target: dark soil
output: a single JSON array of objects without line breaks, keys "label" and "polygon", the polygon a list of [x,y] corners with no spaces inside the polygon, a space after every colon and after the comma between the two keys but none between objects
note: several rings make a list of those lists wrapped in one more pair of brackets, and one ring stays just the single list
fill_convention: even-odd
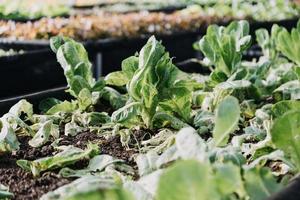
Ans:
[{"label": "dark soil", "polygon": [[17,160],[20,159],[33,160],[44,157],[51,156],[53,155],[54,151],[53,147],[50,144],[50,142],[44,146],[39,148],[35,148],[31,147],[28,143],[31,138],[32,137],[26,136],[20,136],[22,137],[18,137],[18,139],[20,143],[20,150],[16,151],[18,152],[13,152],[11,156],[12,156],[12,158]]},{"label": "dark soil", "polygon": [[[33,160],[40,158],[54,155],[56,153],[54,148],[50,145],[52,141],[40,148],[33,148],[28,145],[28,141],[32,138],[26,136],[19,137],[20,144],[20,150],[9,155],[4,155],[0,156],[0,183],[9,187],[11,192],[15,194],[14,200],[32,200],[39,199],[44,194],[50,191],[52,191],[60,187],[73,181],[73,179],[68,179],[59,177],[56,172],[48,172],[42,173],[41,177],[34,178],[31,173],[25,171],[16,165],[16,160],[20,159]],[[138,151],[131,149],[129,150],[122,146],[119,136],[114,136],[108,139],[89,132],[84,132],[74,136],[61,136],[62,139],[59,143],[59,145],[73,145],[80,148],[85,149],[88,142],[98,143],[99,145],[101,154],[108,154],[116,158],[123,159],[130,165],[136,169],[136,165],[132,156]],[[149,134],[145,131],[136,131],[131,138],[130,143],[132,147],[137,145],[142,140],[149,138]],[[82,160],[70,167],[74,169],[81,169],[87,166],[89,160]]]},{"label": "dark soil", "polygon": [[128,164],[133,165],[134,165],[133,160],[133,155],[138,152],[132,150],[128,150],[124,147],[122,145],[120,141],[120,136],[115,136],[111,137],[108,139],[106,139],[102,136],[88,132],[84,132],[82,133],[77,135],[73,137],[74,136],[62,136],[63,140],[58,144],[63,145],[73,145],[82,149],[86,148],[88,142],[91,141],[94,143],[99,143],[100,151],[101,154],[107,154],[113,156],[113,157],[125,160]]},{"label": "dark soil", "polygon": [[[0,170],[1,177],[0,175],[0,182],[6,186],[10,187],[10,192],[14,193],[14,200],[36,200],[40,198],[44,194],[50,191],[52,191],[62,186],[71,182],[72,180],[58,177],[55,173],[51,172],[44,173],[41,177],[37,178],[33,178],[32,173],[26,172],[22,169],[15,165],[12,165],[9,160],[8,166],[4,167],[2,162]],[[3,162],[3,160],[0,161]]]}]

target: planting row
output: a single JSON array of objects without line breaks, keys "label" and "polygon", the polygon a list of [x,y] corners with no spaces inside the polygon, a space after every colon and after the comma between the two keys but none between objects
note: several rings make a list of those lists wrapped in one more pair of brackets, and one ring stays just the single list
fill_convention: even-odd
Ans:
[{"label": "planting row", "polygon": [[74,39],[83,41],[92,39],[93,40],[103,38],[131,38],[144,35],[158,34],[161,35],[180,32],[187,32],[199,31],[201,26],[213,23],[224,23],[234,19],[246,19],[254,21],[276,21],[297,18],[299,14],[299,6],[289,1],[274,0],[274,2],[264,1],[260,1],[255,3],[251,2],[244,2],[237,1],[235,4],[231,3],[217,3],[212,6],[202,6],[196,5],[171,13],[157,12],[151,13],[145,12],[129,13],[125,14],[119,13],[102,12],[101,10],[94,10],[95,13],[81,14],[76,14],[66,18],[62,18],[58,17],[53,19],[49,18],[45,18],[32,22],[0,21],[1,28],[0,37],[21,40],[48,39],[53,36],[60,35],[72,37]]},{"label": "planting row", "polygon": [[64,71],[68,86],[65,98],[48,98],[33,104],[24,99],[15,104],[1,119],[0,146],[0,198],[15,199],[81,199],[176,200],[201,198],[206,199],[265,199],[286,187],[290,193],[286,194],[284,190],[272,199],[280,199],[298,195],[299,191],[291,189],[289,183],[297,188],[299,183],[295,178],[300,170],[299,130],[299,72],[300,60],[299,56],[300,24],[290,32],[282,27],[274,25],[270,33],[264,29],[256,31],[257,41],[264,53],[259,59],[250,62],[243,59],[243,54],[251,45],[248,21],[231,22],[227,27],[214,25],[209,27],[205,36],[194,46],[205,55],[204,60],[198,60],[204,69],[202,74],[191,74],[183,71],[173,64],[170,55],[155,37],[151,37],[138,54],[122,61],[122,70],[111,73],[96,81],[93,77],[87,53],[82,45],[69,38],[63,37],[51,37],[51,47]]}]

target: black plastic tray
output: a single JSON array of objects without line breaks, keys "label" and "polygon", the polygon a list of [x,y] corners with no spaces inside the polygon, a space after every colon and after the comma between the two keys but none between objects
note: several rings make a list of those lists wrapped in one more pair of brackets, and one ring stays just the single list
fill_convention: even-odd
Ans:
[{"label": "black plastic tray", "polygon": [[25,51],[25,53],[11,56],[0,57],[0,98],[2,98],[34,92],[64,85],[66,85],[64,74],[62,69],[56,60],[55,54],[49,49],[45,49],[41,50]]},{"label": "black plastic tray", "polygon": [[268,198],[267,200],[299,200],[300,196],[300,178],[299,176],[295,178],[282,190]]},{"label": "black plastic tray", "polygon": [[[120,70],[121,62],[128,57],[133,55],[143,47],[147,41],[150,35],[146,35],[138,38],[126,39],[107,39],[99,40],[94,43],[94,48],[96,52],[101,52],[102,58],[102,74],[105,75],[113,71]],[[193,48],[193,43],[199,39],[199,32],[187,32],[185,33],[178,33],[170,35],[163,35],[165,36],[156,35],[157,39],[161,40],[166,49],[174,59],[174,62],[179,62],[195,56],[196,51]]]},{"label": "black plastic tray", "polygon": [[58,99],[63,100],[70,99],[70,96],[65,92],[66,88],[67,87],[60,87],[58,88],[57,88],[46,90],[39,92],[23,95],[10,98],[2,99],[0,99],[0,116],[1,116],[9,111],[10,108],[19,101],[23,99],[25,99],[34,105],[34,109],[37,109],[38,106],[40,101],[44,99],[53,97]]}]

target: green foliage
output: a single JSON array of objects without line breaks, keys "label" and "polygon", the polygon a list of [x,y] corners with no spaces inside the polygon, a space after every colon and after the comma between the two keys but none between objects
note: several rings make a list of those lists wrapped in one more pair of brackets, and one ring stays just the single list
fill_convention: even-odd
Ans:
[{"label": "green foliage", "polygon": [[[202,51],[202,52],[211,65],[214,65],[216,69],[212,75],[215,76],[229,77],[232,74],[238,69],[241,63],[242,55],[243,52],[250,47],[251,41],[251,37],[249,34],[249,25],[247,21],[241,21],[237,22],[233,22],[228,26],[226,27],[214,25],[208,27],[206,35],[195,45],[196,48]],[[220,79],[218,82],[222,82]],[[213,79],[216,80],[216,78]]]},{"label": "green foliage", "polygon": [[32,161],[22,160],[18,160],[17,163],[20,167],[27,171],[31,171],[34,176],[39,176],[41,172],[56,169],[65,166],[73,164],[78,161],[86,158],[90,158],[98,154],[99,150],[98,146],[94,144],[88,144],[87,148],[84,150],[72,146],[68,146],[60,147],[63,151],[53,156],[49,157],[42,158]]},{"label": "green foliage", "polygon": [[9,192],[9,188],[5,186],[0,183],[0,199],[9,199],[14,197],[13,193]]},{"label": "green foliage", "polygon": [[277,192],[283,187],[279,184],[278,184],[272,175],[270,171],[265,168],[254,168],[250,170],[246,170],[244,175],[245,181],[245,188],[251,200],[252,199],[263,200],[270,196],[271,194]]},{"label": "green foliage", "polygon": [[50,41],[52,50],[57,54],[57,59],[63,69],[68,83],[69,88],[69,92],[73,97],[78,97],[80,93],[83,89],[87,89],[90,93],[95,92],[100,92],[104,88],[105,84],[103,80],[95,81],[93,77],[92,70],[92,66],[90,62],[86,51],[83,45],[69,38],[61,37],[53,37]]},{"label": "green foliage", "polygon": [[[57,170],[62,177],[77,178],[74,182],[43,195],[42,200],[62,199],[134,199],[138,200],[169,199],[214,199],[218,200],[255,199],[265,199],[282,188],[300,170],[299,129],[300,114],[299,107],[300,91],[299,72],[295,55],[291,55],[276,41],[281,37],[293,37],[294,32],[285,36],[282,28],[274,26],[270,35],[264,30],[257,31],[258,41],[262,48],[264,54],[258,61],[246,62],[242,60],[242,54],[250,45],[249,26],[245,21],[234,22],[227,27],[211,26],[206,35],[200,42],[198,48],[202,50],[206,57],[203,64],[213,65],[211,74],[186,74],[177,68],[161,43],[152,36],[138,55],[130,57],[122,62],[122,71],[114,72],[97,82],[93,79],[87,54],[83,46],[68,38],[56,37],[52,39],[51,46],[63,68],[69,85],[69,92],[76,98],[69,101],[63,101],[52,98],[42,101],[39,106],[43,114],[34,114],[33,105],[23,99],[12,107],[0,120],[0,156],[20,149],[19,137],[30,137],[28,144],[34,148],[40,148],[53,141],[51,145],[55,150],[53,155],[35,160],[18,160],[17,164],[25,170],[32,172],[35,177],[48,171]],[[118,136],[125,149],[130,151],[125,154],[137,153],[125,161],[106,154],[99,155],[99,148],[102,144],[102,137],[107,141],[112,141],[111,148],[119,156],[119,147],[115,140]],[[62,139],[75,137],[82,132],[97,135],[85,150],[72,146],[60,146]],[[73,164],[81,160],[90,161],[86,167],[78,169]],[[0,195],[7,195],[8,189],[0,185]],[[130,161],[137,162],[133,167],[125,164]],[[104,145],[103,154],[107,151]]]},{"label": "green foliage", "polygon": [[117,175],[113,173],[101,176],[96,176],[88,175],[78,179],[73,182],[62,187],[54,191],[44,195],[41,198],[41,200],[78,200],[82,199],[95,200],[133,200],[131,194],[121,188],[120,188],[119,184],[116,180]]},{"label": "green foliage", "polygon": [[211,183],[212,182],[210,178],[211,169],[208,165],[197,163],[197,161],[186,161],[182,162],[179,162],[166,171],[160,178],[160,180],[157,195],[157,200],[189,200],[196,199],[200,197],[204,199],[214,199],[214,189]]},{"label": "green foliage", "polygon": [[216,114],[215,125],[213,132],[213,136],[214,140],[216,146],[225,146],[227,143],[229,138],[229,134],[231,133],[237,128],[240,117],[240,108],[238,100],[236,98],[229,96],[224,99],[218,106],[216,110]]},{"label": "green foliage", "polygon": [[300,114],[299,110],[294,110],[296,111],[291,111],[286,113],[280,117],[276,120],[275,121],[273,126],[271,130],[272,140],[272,141],[278,149],[280,149],[284,151],[286,155],[286,156],[291,157],[291,159],[296,166],[298,171],[300,170],[300,147],[299,149],[300,141],[299,137],[300,133],[299,131],[300,129]]},{"label": "green foliage", "polygon": [[278,52],[276,48],[277,42],[277,40],[279,33],[284,29],[275,24],[276,25],[273,25],[271,30],[271,34],[270,35],[266,29],[259,29],[255,32],[258,45],[262,48],[263,54],[268,58],[272,60],[273,60],[278,56]]},{"label": "green foliage", "polygon": [[300,20],[297,25],[297,28],[293,28],[290,34],[285,28],[278,34],[277,43],[277,47],[282,54],[284,55],[296,64],[297,64],[298,68],[300,65],[300,48],[298,44],[299,44],[300,40]]},{"label": "green foliage", "polygon": [[[173,114],[185,122],[189,122],[191,118],[190,114],[191,110],[192,93],[193,87],[190,86],[190,80],[188,80],[188,76],[179,70],[176,66],[172,64],[172,61],[162,44],[155,39],[155,37],[151,37],[141,51],[138,58],[131,57],[124,61],[122,67],[123,71],[121,73],[128,78],[127,89],[130,100],[126,106],[117,111],[113,115],[116,122],[123,123],[129,121],[132,117],[136,117],[137,109],[139,109],[139,116],[147,127],[153,128],[153,119],[158,109],[160,108],[167,113]],[[121,118],[115,116],[122,116]]]}]

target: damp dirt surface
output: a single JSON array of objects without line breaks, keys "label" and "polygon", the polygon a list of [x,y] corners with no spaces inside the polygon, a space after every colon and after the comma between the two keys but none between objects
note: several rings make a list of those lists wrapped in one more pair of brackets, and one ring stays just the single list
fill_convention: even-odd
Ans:
[{"label": "damp dirt surface", "polygon": [[[48,172],[42,173],[40,177],[34,178],[31,173],[24,170],[17,166],[16,161],[19,159],[33,160],[44,157],[56,155],[56,150],[51,145],[52,141],[49,142],[42,147],[38,148],[34,148],[28,145],[28,141],[32,138],[27,136],[22,136],[18,138],[20,143],[20,149],[17,151],[7,155],[0,155],[0,183],[9,187],[10,191],[14,194],[13,200],[38,200],[41,196],[62,186],[72,182],[74,179],[61,178],[57,173],[60,170]],[[124,161],[135,169],[137,169],[136,164],[134,161],[134,155],[137,153],[136,148],[127,148],[122,145],[120,141],[120,136],[113,136],[107,139],[94,133],[84,132],[74,136],[66,136],[62,135],[59,145],[73,145],[84,150],[89,142],[96,143],[99,145],[100,150],[100,154],[107,154],[119,159],[123,159]],[[130,143],[133,145],[137,145],[140,141],[149,137],[149,133],[142,131],[136,131],[130,139]],[[88,165],[88,160],[82,160],[69,167],[75,169],[82,169]]]}]

